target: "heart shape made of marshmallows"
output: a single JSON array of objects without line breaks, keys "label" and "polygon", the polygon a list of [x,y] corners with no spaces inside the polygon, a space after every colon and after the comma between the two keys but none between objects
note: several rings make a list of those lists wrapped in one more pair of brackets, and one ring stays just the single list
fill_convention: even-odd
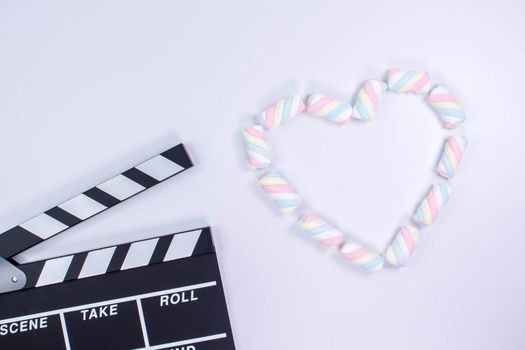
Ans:
[{"label": "heart shape made of marshmallows", "polygon": [[[375,118],[382,97],[385,92],[422,94],[438,116],[443,126],[448,129],[455,129],[463,123],[466,117],[462,106],[450,91],[443,85],[432,86],[429,73],[412,70],[388,69],[386,81],[374,79],[367,80],[361,87],[353,104],[337,100],[318,93],[310,94],[305,103],[300,95],[287,96],[282,98],[262,112],[258,117],[258,123],[242,128],[242,135],[250,167],[255,170],[267,169],[258,181],[259,185],[268,195],[277,208],[284,213],[295,213],[303,201],[297,192],[283,176],[275,169],[270,167],[272,162],[266,133],[296,118],[304,113],[328,120],[343,126],[354,122],[367,122]],[[435,172],[444,179],[433,184],[425,197],[421,200],[411,220],[400,227],[383,254],[371,250],[346,235],[313,212],[309,211],[298,216],[298,226],[309,236],[328,248],[337,248],[343,258],[365,271],[374,271],[382,269],[385,260],[391,265],[397,267],[404,266],[408,258],[414,251],[421,238],[421,230],[435,221],[444,205],[449,201],[453,191],[447,182],[455,175],[468,143],[466,136],[454,134],[447,136]]]}]

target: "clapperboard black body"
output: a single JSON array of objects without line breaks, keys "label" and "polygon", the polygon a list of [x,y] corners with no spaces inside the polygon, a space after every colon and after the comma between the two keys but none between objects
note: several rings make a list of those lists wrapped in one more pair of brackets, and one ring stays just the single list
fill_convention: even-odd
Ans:
[{"label": "clapperboard black body", "polygon": [[16,254],[93,216],[191,167],[192,163],[182,143],[1,234],[0,239],[0,350],[7,350],[104,350],[150,349],[169,350],[231,350],[235,349],[219,270],[210,227],[205,227],[163,236],[27,264],[18,264],[13,258]]}]

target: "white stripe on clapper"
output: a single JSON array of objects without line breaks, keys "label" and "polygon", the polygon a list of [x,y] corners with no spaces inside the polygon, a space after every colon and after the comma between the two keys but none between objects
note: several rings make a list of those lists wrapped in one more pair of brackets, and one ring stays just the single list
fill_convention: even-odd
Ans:
[{"label": "white stripe on clapper", "polygon": [[44,213],[42,213],[20,225],[23,228],[45,240],[51,236],[68,228],[67,226],[48,215]]},{"label": "white stripe on clapper", "polygon": [[106,209],[106,207],[98,202],[90,198],[83,194],[81,194],[59,205],[59,207],[72,214],[82,220],[84,220]]},{"label": "white stripe on clapper", "polygon": [[141,191],[146,188],[139,184],[120,174],[111,179],[97,186],[100,189],[108,193],[112,196],[122,201]]},{"label": "white stripe on clapper", "polygon": [[108,248],[92,251],[88,253],[79,275],[78,278],[80,279],[93,276],[105,274],[106,273],[114,253],[117,247]]},{"label": "white stripe on clapper", "polygon": [[202,230],[195,231],[187,232],[174,235],[171,243],[165,256],[164,261],[169,261],[173,260],[187,257],[191,256],[194,250],[198,240],[201,234]]},{"label": "white stripe on clapper", "polygon": [[148,240],[132,243],[128,251],[124,261],[122,265],[121,270],[125,270],[129,269],[148,265],[149,261],[150,261],[156,246],[159,239],[156,238]]},{"label": "white stripe on clapper", "polygon": [[45,263],[37,283],[36,282],[36,287],[44,286],[46,285],[63,282],[70,265],[74,255],[48,260]]},{"label": "white stripe on clapper", "polygon": [[136,168],[159,181],[161,181],[185,169],[184,168],[170,160],[166,158],[161,155],[159,155],[135,167]]}]

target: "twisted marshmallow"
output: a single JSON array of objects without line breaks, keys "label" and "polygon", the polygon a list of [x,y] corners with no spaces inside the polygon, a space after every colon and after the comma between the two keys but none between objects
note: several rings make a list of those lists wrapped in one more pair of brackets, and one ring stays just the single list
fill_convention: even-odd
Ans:
[{"label": "twisted marshmallow", "polygon": [[321,94],[316,93],[309,96],[307,103],[307,107],[306,111],[317,117],[322,117],[337,123],[341,125],[346,125],[351,121],[351,117],[353,108],[350,103],[344,103]]},{"label": "twisted marshmallow", "polygon": [[448,201],[452,194],[452,190],[450,186],[444,183],[439,183],[434,185],[422,201],[416,210],[413,219],[422,226],[426,226],[432,224],[436,219],[439,213],[442,208]]},{"label": "twisted marshmallow", "polygon": [[400,229],[391,243],[387,248],[385,252],[385,258],[391,265],[396,266],[405,266],[407,259],[414,251],[416,246],[420,239],[420,231],[416,228],[410,225],[403,225]]},{"label": "twisted marshmallow", "polygon": [[290,213],[296,210],[300,203],[300,199],[298,195],[285,179],[275,170],[271,170],[261,177],[258,182],[260,186],[270,197],[279,210],[284,213]]},{"label": "twisted marshmallow", "polygon": [[452,177],[456,174],[458,166],[462,158],[464,152],[468,144],[468,139],[464,136],[451,136],[446,139],[440,159],[438,164],[436,168],[436,172],[443,177],[448,179]]},{"label": "twisted marshmallow", "polygon": [[343,239],[343,234],[338,230],[314,214],[310,213],[305,215],[304,215],[299,218],[299,224],[300,228],[322,244],[327,247],[335,247],[340,245]]},{"label": "twisted marshmallow", "polygon": [[355,102],[353,111],[352,118],[363,121],[368,121],[374,119],[377,109],[379,105],[379,101],[385,91],[387,86],[384,82],[377,80],[368,80],[362,86],[358,93],[356,102]]},{"label": "twisted marshmallow", "polygon": [[261,113],[261,115],[259,116],[261,124],[268,129],[273,129],[278,127],[282,124],[294,118],[304,111],[305,107],[304,103],[300,95],[295,95],[293,96],[287,96],[279,100],[274,104]]},{"label": "twisted marshmallow", "polygon": [[409,70],[389,69],[388,74],[388,88],[390,91],[402,93],[410,93],[423,94],[427,93],[430,89],[430,77],[428,73],[419,71]]},{"label": "twisted marshmallow", "polygon": [[451,129],[456,127],[466,119],[466,116],[462,106],[450,92],[448,89],[440,85],[432,89],[427,99],[429,103],[439,116],[444,127]]},{"label": "twisted marshmallow", "polygon": [[271,162],[269,149],[267,141],[266,141],[263,128],[259,125],[255,125],[243,128],[242,133],[245,145],[248,160],[252,169],[259,169],[267,167]]},{"label": "twisted marshmallow", "polygon": [[384,263],[383,257],[376,253],[370,250],[355,242],[351,241],[346,241],[340,248],[340,252],[343,257],[354,265],[366,271],[375,271],[379,270],[383,267]]}]

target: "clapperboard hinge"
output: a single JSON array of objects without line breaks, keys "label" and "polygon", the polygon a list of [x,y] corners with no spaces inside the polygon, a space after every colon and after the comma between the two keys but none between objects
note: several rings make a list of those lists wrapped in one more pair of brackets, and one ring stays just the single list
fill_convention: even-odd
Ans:
[{"label": "clapperboard hinge", "polygon": [[[71,270],[65,271],[63,278],[77,277],[81,278],[92,272],[87,272],[91,260],[85,261],[88,265],[75,276],[74,267],[79,265],[81,259],[98,254],[100,258],[106,257],[113,248],[118,254],[118,246],[81,254],[47,260],[48,261],[20,265],[12,258],[17,254],[94,216],[192,167],[193,164],[183,144],[179,144],[139,164],[28,220],[0,234],[0,294],[33,287],[45,285],[57,278],[57,275],[49,276],[50,271],[56,271],[64,268],[67,262],[72,263]],[[127,268],[131,258],[127,258],[119,268]],[[154,243],[150,241],[149,243],[136,242],[137,246]],[[104,273],[109,272],[115,266],[108,266]],[[62,282],[58,280],[54,283]]]}]

